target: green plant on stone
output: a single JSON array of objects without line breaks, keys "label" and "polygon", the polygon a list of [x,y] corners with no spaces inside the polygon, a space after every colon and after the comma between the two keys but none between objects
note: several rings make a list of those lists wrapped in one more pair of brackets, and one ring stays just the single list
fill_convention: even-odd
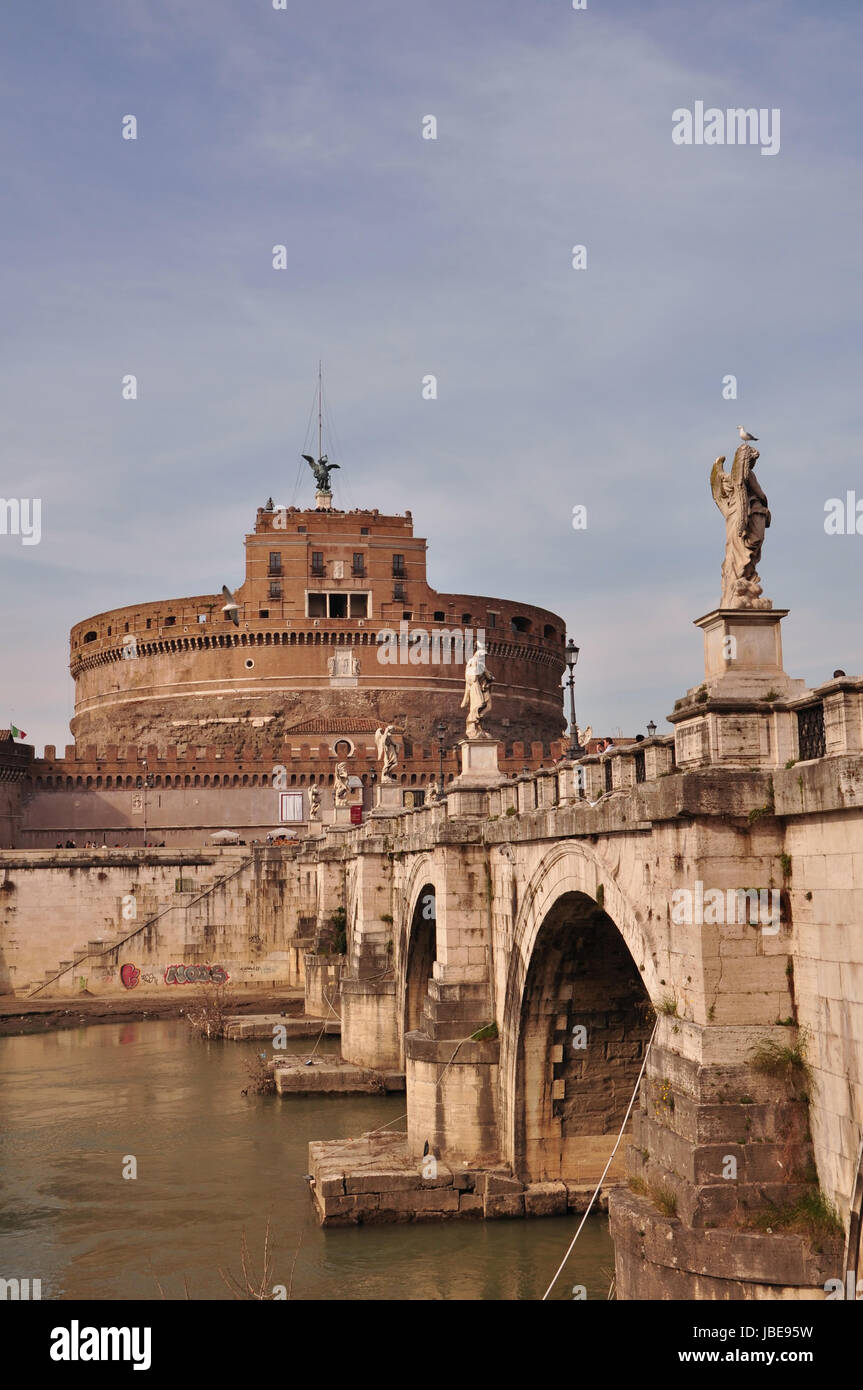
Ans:
[{"label": "green plant on stone", "polygon": [[807,1030],[802,1030],[794,1045],[784,1045],[772,1040],[764,1040],[753,1050],[750,1060],[754,1069],[764,1075],[800,1084],[807,1090],[811,1081],[811,1068],[806,1057],[808,1038]]}]

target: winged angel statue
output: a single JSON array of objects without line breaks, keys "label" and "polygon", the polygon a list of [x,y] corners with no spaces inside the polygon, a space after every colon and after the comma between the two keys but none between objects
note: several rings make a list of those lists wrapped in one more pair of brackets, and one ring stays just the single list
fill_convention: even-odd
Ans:
[{"label": "winged angel statue", "polygon": [[771,608],[771,600],[761,597],[762,588],[756,567],[760,561],[765,532],[772,522],[767,499],[753,472],[760,452],[744,442],[736,451],[730,474],[724,470],[725,456],[718,457],[712,467],[710,481],[713,498],[726,520],[726,546],[722,572],[721,608]]}]

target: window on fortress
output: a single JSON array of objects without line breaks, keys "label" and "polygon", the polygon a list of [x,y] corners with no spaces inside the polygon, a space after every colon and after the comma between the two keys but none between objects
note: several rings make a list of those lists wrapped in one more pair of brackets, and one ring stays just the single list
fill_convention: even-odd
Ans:
[{"label": "window on fortress", "polygon": [[437,622],[444,622],[446,619],[446,614],[442,611],[435,611],[433,614],[433,620]]},{"label": "window on fortress", "polygon": [[207,619],[207,613],[199,613],[197,616],[197,620],[198,624],[206,623]]},{"label": "window on fortress", "polygon": [[352,575],[360,577],[364,575],[365,568],[364,553],[353,553],[352,562]]},{"label": "window on fortress", "polygon": [[348,597],[346,594],[337,594],[333,593],[329,595],[329,616],[332,618],[346,618],[348,605],[347,601]]},{"label": "window on fortress", "polygon": [[327,595],[322,593],[308,593],[308,617],[327,617]]},{"label": "window on fortress", "polygon": [[360,527],[360,535],[369,535],[369,527]]},{"label": "window on fortress", "polygon": [[393,577],[404,577],[405,573],[404,554],[393,554],[392,560],[393,562]]},{"label": "window on fortress", "polygon": [[149,629],[151,628],[151,619],[147,617],[146,622],[146,628]]},{"label": "window on fortress", "polygon": [[268,568],[270,574],[276,575],[280,575],[282,571],[282,557],[280,552],[270,552]]},{"label": "window on fortress", "polygon": [[176,616],[169,616],[165,618],[164,626],[171,626],[176,624]]},{"label": "window on fortress", "polygon": [[547,624],[544,627],[543,634],[546,639],[553,639],[557,636],[555,628],[551,625]]},{"label": "window on fortress", "polygon": [[490,611],[487,614],[487,623],[489,628],[492,629],[496,627],[497,613]]},{"label": "window on fortress", "polygon": [[124,630],[127,634],[129,630],[129,624],[127,621],[124,625]]},{"label": "window on fortress", "polygon": [[269,618],[269,609],[260,608],[259,611],[259,618]]},{"label": "window on fortress", "polygon": [[270,581],[269,588],[269,597],[277,599],[281,597],[282,591],[280,582],[278,580]]},{"label": "window on fortress", "polygon": [[314,575],[323,575],[324,571],[324,563],[323,552],[317,551],[311,551],[311,573]]},{"label": "window on fortress", "polygon": [[366,618],[368,615],[368,594],[350,594],[350,617],[355,619],[358,618]]},{"label": "window on fortress", "polygon": [[470,624],[472,615],[469,613],[462,613],[461,618],[462,624]]},{"label": "window on fortress", "polygon": [[84,635],[83,639],[84,643],[89,643],[95,641],[98,637],[98,633],[95,631],[90,631]]},{"label": "window on fortress", "polygon": [[531,630],[531,623],[529,619],[520,615],[516,615],[511,620],[511,626],[513,633],[529,633]]}]

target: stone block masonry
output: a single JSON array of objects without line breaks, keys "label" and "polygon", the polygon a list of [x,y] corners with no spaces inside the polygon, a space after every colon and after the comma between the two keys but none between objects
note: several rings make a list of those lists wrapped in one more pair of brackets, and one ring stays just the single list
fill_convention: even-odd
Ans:
[{"label": "stone block masonry", "polygon": [[[564,1215],[568,1212],[584,1210],[594,1188],[570,1188],[564,1183],[524,1184],[502,1165],[492,1169],[445,1163],[429,1155],[417,1160],[409,1155],[406,1135],[374,1131],[357,1139],[314,1142],[309,1145],[310,1186],[318,1219],[325,1226],[390,1223],[434,1220],[515,1218]],[[601,1193],[600,1206],[606,1207],[612,1182]]]}]

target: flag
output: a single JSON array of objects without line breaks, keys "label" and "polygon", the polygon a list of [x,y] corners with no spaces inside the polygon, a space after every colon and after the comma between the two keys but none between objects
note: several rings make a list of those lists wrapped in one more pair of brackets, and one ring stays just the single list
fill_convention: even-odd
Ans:
[{"label": "flag", "polygon": [[26,732],[20,730],[12,723],[10,732],[13,740],[17,738],[22,739],[26,738]]}]

